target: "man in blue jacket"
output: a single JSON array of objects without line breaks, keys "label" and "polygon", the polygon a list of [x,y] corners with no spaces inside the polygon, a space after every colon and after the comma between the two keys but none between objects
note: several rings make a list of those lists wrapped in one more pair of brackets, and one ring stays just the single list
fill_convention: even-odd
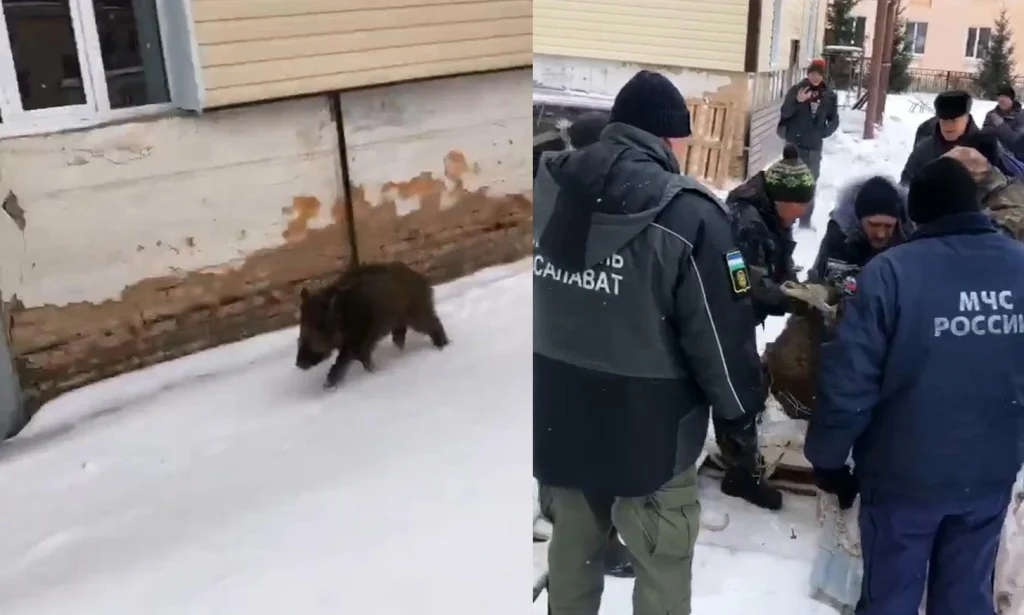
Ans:
[{"label": "man in blue jacket", "polygon": [[[908,215],[919,227],[906,242],[873,258],[859,274],[857,293],[844,304],[834,337],[822,350],[819,399],[806,436],[805,455],[814,468],[818,488],[839,496],[841,506],[849,508],[859,490],[864,573],[858,615],[916,615],[926,588],[928,615],[993,615],[992,577],[998,541],[1015,477],[1022,462],[1019,446],[1024,411],[1024,245],[1000,234],[980,211],[974,181],[958,161],[942,157],[922,167],[910,185]],[[845,465],[852,447],[854,472]]]}]

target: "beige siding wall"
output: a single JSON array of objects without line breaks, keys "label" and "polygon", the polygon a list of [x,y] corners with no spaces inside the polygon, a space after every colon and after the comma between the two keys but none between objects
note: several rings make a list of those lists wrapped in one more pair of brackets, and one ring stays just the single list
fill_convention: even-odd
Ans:
[{"label": "beige siding wall", "polygon": [[461,73],[527,66],[531,64],[531,0],[418,0],[414,7],[405,0],[192,0],[192,10],[201,59],[206,108],[218,106]]},{"label": "beige siding wall", "polygon": [[[827,3],[823,0],[785,0],[776,6],[775,0],[764,0],[763,5],[759,45],[758,72],[789,67],[792,40],[800,41],[800,64],[806,63],[807,59],[820,53],[824,31],[825,7]],[[779,39],[773,51],[773,37],[777,34]],[[775,8],[782,8],[776,16]],[[777,27],[775,19],[779,20]]]},{"label": "beige siding wall", "polygon": [[538,54],[607,60],[721,71],[742,71],[744,67],[748,0],[673,0],[534,0],[533,7],[534,22],[533,49]]}]

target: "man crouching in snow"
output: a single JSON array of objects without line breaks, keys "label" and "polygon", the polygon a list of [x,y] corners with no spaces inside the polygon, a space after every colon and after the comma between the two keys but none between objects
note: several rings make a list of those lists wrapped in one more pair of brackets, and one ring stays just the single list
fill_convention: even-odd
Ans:
[{"label": "man crouching in snow", "polygon": [[[792,227],[806,212],[808,205],[814,198],[815,178],[810,168],[801,161],[796,146],[787,143],[781,160],[755,175],[729,193],[726,199],[730,209],[733,234],[744,259],[750,269],[750,293],[754,308],[755,329],[750,335],[756,335],[756,325],[763,325],[768,316],[783,316],[803,306],[792,301],[782,290],[782,283],[796,280],[797,275],[792,257],[795,244]],[[718,437],[719,427],[716,419],[716,435],[726,471],[721,484],[722,492],[730,496],[742,498],[764,509],[777,510],[782,506],[782,492],[767,485],[762,479],[763,460],[759,450],[744,451],[755,457],[742,458],[726,439]]]},{"label": "man crouching in snow", "polygon": [[[849,508],[860,489],[861,502],[859,521],[865,569],[857,615],[916,615],[926,590],[928,615],[994,614],[992,582],[996,551],[1015,476],[1023,461],[1018,446],[1024,425],[1024,380],[1020,375],[1024,359],[1024,246],[998,232],[979,207],[975,182],[959,161],[943,157],[924,166],[911,183],[908,199],[909,218],[919,225],[907,242],[873,258],[859,274],[857,294],[847,299],[833,339],[822,348],[818,405],[809,426],[804,449],[820,489],[838,496],[842,507]],[[852,447],[855,472],[845,464]]]},{"label": "man crouching in snow", "polygon": [[814,281],[834,280],[856,273],[874,256],[889,248],[902,242],[910,232],[911,224],[907,216],[904,190],[894,182],[883,176],[876,176],[854,182],[840,192],[836,205],[832,212],[814,264],[809,272],[809,280]]},{"label": "man crouching in snow", "polygon": [[633,614],[640,615],[690,615],[694,547],[700,526],[696,462],[704,448],[711,411],[725,419],[725,434],[743,448],[756,447],[755,417],[764,394],[752,323],[747,270],[733,242],[726,212],[714,195],[694,180],[680,175],[679,160],[685,155],[691,122],[684,97],[665,76],[641,70],[619,91],[599,142],[581,150],[543,156],[535,185],[534,229],[533,458],[542,511],[554,524],[549,547],[548,603],[550,615],[598,615],[604,583],[602,557],[613,522],[634,560]]}]

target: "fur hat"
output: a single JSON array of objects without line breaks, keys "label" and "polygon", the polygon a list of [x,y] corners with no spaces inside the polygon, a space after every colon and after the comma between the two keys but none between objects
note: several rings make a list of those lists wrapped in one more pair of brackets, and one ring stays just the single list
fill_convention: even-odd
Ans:
[{"label": "fur hat", "polygon": [[854,201],[854,207],[857,218],[861,219],[876,215],[887,215],[898,219],[903,217],[904,202],[901,193],[891,181],[881,176],[875,176],[866,180],[858,191]]},{"label": "fur hat", "polygon": [[827,68],[826,60],[819,58],[816,59],[812,60],[807,69],[808,74],[815,72],[825,77],[825,75]]},{"label": "fur hat", "polygon": [[910,219],[917,224],[929,224],[949,215],[977,212],[981,209],[977,194],[977,185],[968,170],[954,158],[943,156],[925,165],[910,183],[908,198],[908,211]]},{"label": "fur hat", "polygon": [[618,93],[612,107],[610,121],[629,125],[661,138],[682,138],[691,136],[690,115],[684,98],[674,84],[661,74],[646,70],[640,70],[626,83]]},{"label": "fur hat", "polygon": [[608,117],[607,113],[599,112],[589,112],[578,117],[568,128],[566,132],[571,146],[575,149],[581,149],[595,143],[599,140],[601,132],[608,123]]},{"label": "fur hat", "polygon": [[937,118],[948,120],[955,119],[969,114],[973,100],[968,92],[960,90],[950,90],[937,95],[934,102],[935,114]]},{"label": "fur hat", "polygon": [[815,179],[809,167],[800,160],[797,148],[791,144],[787,144],[783,151],[783,159],[775,163],[763,171],[766,192],[770,199],[775,202],[809,203],[814,198],[815,188]]}]

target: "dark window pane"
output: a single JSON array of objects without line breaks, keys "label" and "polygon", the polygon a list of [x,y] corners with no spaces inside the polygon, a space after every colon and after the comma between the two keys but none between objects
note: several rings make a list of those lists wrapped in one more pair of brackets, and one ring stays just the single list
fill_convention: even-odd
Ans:
[{"label": "dark window pane", "polygon": [[30,110],[85,104],[86,98],[80,74],[80,68],[68,0],[2,0],[23,108]]},{"label": "dark window pane", "polygon": [[927,23],[921,22],[916,23],[915,48],[915,53],[920,54],[924,54],[927,34]]},{"label": "dark window pane", "polygon": [[981,28],[979,31],[978,40],[977,57],[982,58],[986,57],[990,45],[991,33],[991,28]]},{"label": "dark window pane", "polygon": [[166,102],[170,101],[159,32],[155,0],[94,0],[97,24],[111,108],[120,108]]},{"label": "dark window pane", "polygon": [[965,50],[965,57],[975,57],[975,47],[977,39],[977,28],[968,28],[967,40]]},{"label": "dark window pane", "polygon": [[856,46],[863,47],[864,43],[866,26],[866,17],[857,17],[855,22],[854,31],[854,45]]}]

